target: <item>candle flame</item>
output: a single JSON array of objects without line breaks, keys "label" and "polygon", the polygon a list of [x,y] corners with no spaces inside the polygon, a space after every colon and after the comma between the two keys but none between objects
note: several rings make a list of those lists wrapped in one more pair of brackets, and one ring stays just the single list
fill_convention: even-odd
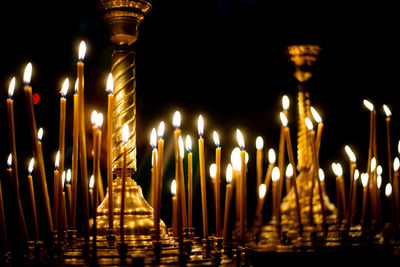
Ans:
[{"label": "candle flame", "polygon": [[259,135],[256,139],[256,149],[258,150],[262,150],[264,145],[264,142],[262,137],[260,136]]},{"label": "candle flame", "polygon": [[216,177],[216,171],[217,167],[215,163],[213,163],[212,165],[211,163],[209,170],[211,179],[214,180]]},{"label": "candle flame", "polygon": [[383,171],[383,169],[381,165],[378,165],[376,169],[377,175],[382,175]]},{"label": "candle flame", "polygon": [[272,171],[272,175],[271,177],[273,182],[277,182],[279,180],[280,176],[280,172],[278,167],[274,167]]},{"label": "candle flame", "polygon": [[126,124],[123,126],[122,133],[122,141],[124,144],[128,144],[127,143],[129,139],[129,128],[128,124]]},{"label": "candle flame", "polygon": [[385,113],[387,117],[391,117],[392,115],[391,111],[387,105],[385,104],[384,103],[383,108]]},{"label": "candle flame", "polygon": [[173,120],[173,127],[176,129],[180,127],[181,123],[181,116],[179,111],[177,111],[174,113]]},{"label": "candle flame", "polygon": [[28,168],[28,173],[29,175],[32,174],[33,169],[34,165],[34,158],[31,158]]},{"label": "candle flame", "polygon": [[287,95],[284,95],[282,98],[282,105],[284,111],[285,109],[285,111],[289,109],[290,101]]},{"label": "candle flame", "polygon": [[74,89],[74,94],[77,94],[78,92],[78,85],[79,79],[77,78],[75,82]]},{"label": "candle flame", "polygon": [[345,151],[347,154],[351,162],[355,163],[356,161],[356,157],[355,155],[351,149],[347,144],[345,147]]},{"label": "candle flame", "polygon": [[360,175],[360,173],[358,169],[357,168],[354,172],[354,181],[357,181]]},{"label": "candle flame", "polygon": [[66,172],[64,171],[63,170],[62,177],[62,188],[64,188],[65,180],[66,176]]},{"label": "candle flame", "polygon": [[398,146],[398,152],[400,155],[400,141],[399,139]]},{"label": "candle flame", "polygon": [[385,193],[386,197],[390,197],[390,196],[392,193],[392,187],[390,183],[387,183],[385,187]]},{"label": "candle flame", "polygon": [[156,149],[157,147],[157,137],[155,128],[153,128],[151,132],[150,139],[150,144],[152,148],[152,149]]},{"label": "candle flame", "polygon": [[318,112],[312,107],[310,107],[311,112],[314,119],[318,124],[321,123],[322,123],[322,119]]},{"label": "candle flame", "polygon": [[176,181],[174,178],[171,183],[171,194],[173,198],[176,194]]},{"label": "candle flame", "polygon": [[377,185],[378,189],[380,189],[382,184],[382,177],[383,176],[379,175],[377,177]]},{"label": "candle flame", "polygon": [[12,153],[10,153],[7,160],[7,164],[8,168],[11,168],[12,162]]},{"label": "candle flame", "polygon": [[332,169],[334,173],[337,177],[341,177],[343,175],[343,171],[342,167],[340,163],[332,163]]},{"label": "candle flame", "polygon": [[258,193],[259,199],[263,199],[265,197],[266,193],[266,186],[263,182],[262,184],[260,184],[258,191]]},{"label": "candle flame", "polygon": [[377,162],[375,157],[374,156],[371,160],[371,164],[370,168],[371,166],[371,171],[372,173],[375,172],[376,168]]},{"label": "candle flame", "polygon": [[38,141],[42,141],[43,135],[44,133],[43,128],[39,128],[38,133]]},{"label": "candle flame", "polygon": [[102,126],[104,118],[102,113],[99,112],[97,115],[96,119],[95,124],[98,130],[99,129],[102,127]]},{"label": "candle flame", "polygon": [[288,120],[286,116],[283,112],[280,112],[280,118],[282,123],[284,127],[287,127],[288,125]]},{"label": "candle flame", "polygon": [[159,124],[157,132],[157,134],[159,138],[163,138],[164,133],[165,129],[165,125],[164,121],[161,121]]},{"label": "candle flame", "polygon": [[81,41],[79,46],[78,55],[78,59],[79,61],[83,61],[84,57],[85,57],[86,49],[86,45],[84,41]]},{"label": "candle flame", "polygon": [[61,152],[57,151],[55,159],[55,169],[58,169],[59,167],[60,153]]},{"label": "candle flame", "polygon": [[232,152],[231,155],[231,162],[234,170],[239,171],[240,171],[241,167],[240,153],[240,149],[239,147],[235,147]]},{"label": "candle flame", "polygon": [[89,182],[89,189],[93,189],[94,185],[94,175],[91,175]]},{"label": "candle flame", "polygon": [[226,172],[226,180],[227,184],[230,184],[232,182],[232,178],[233,174],[232,165],[230,163],[227,165]]},{"label": "candle flame", "polygon": [[289,163],[287,166],[285,174],[286,176],[286,178],[290,178],[292,177],[294,172],[292,164]]},{"label": "candle flame", "polygon": [[361,179],[362,185],[364,188],[366,187],[368,183],[369,175],[366,173],[362,173],[361,175]]},{"label": "candle flame", "polygon": [[183,140],[181,136],[180,135],[178,141],[179,149],[179,153],[181,158],[183,159],[184,157],[184,147]]},{"label": "candle flame", "polygon": [[106,87],[106,91],[110,94],[114,93],[113,92],[113,78],[112,73],[109,73],[107,80]]},{"label": "candle flame", "polygon": [[306,118],[305,121],[305,123],[307,127],[309,130],[309,131],[313,131],[314,128],[312,123],[310,119],[308,118]]},{"label": "candle flame", "polygon": [[71,176],[72,178],[71,173],[71,169],[68,169],[66,175],[66,181],[69,185],[71,182]]},{"label": "candle flame", "polygon": [[93,110],[91,116],[91,120],[92,126],[95,126],[97,115],[97,111],[95,110]]},{"label": "candle flame", "polygon": [[393,168],[395,172],[399,171],[400,165],[400,161],[398,157],[397,156],[394,160],[393,164]]},{"label": "candle flame", "polygon": [[242,133],[241,132],[238,128],[237,131],[236,130],[238,144],[241,150],[244,150],[245,149],[245,145]]},{"label": "candle flame", "polygon": [[31,80],[32,70],[32,65],[30,62],[26,65],[23,77],[23,81],[24,85],[29,85]]},{"label": "candle flame", "polygon": [[375,110],[374,109],[374,105],[369,101],[365,99],[364,101],[363,99],[363,103],[366,108],[371,111]]},{"label": "candle flame", "polygon": [[14,93],[15,87],[15,77],[13,77],[10,82],[8,92],[8,97],[11,98],[12,98]]},{"label": "candle flame", "polygon": [[218,133],[215,131],[213,131],[213,136],[214,142],[216,146],[216,147],[220,147],[220,142]]},{"label": "candle flame", "polygon": [[204,128],[204,121],[202,115],[199,115],[198,120],[198,133],[199,137],[202,137],[203,136]]},{"label": "candle flame", "polygon": [[269,149],[268,154],[268,159],[270,164],[274,164],[276,160],[276,155],[274,149],[270,148],[272,149]]},{"label": "candle flame", "polygon": [[322,183],[325,179],[325,175],[323,169],[320,168],[318,172],[319,178],[319,179]]},{"label": "candle flame", "polygon": [[69,80],[67,77],[64,81],[60,92],[61,92],[61,97],[65,98],[67,94],[69,87]]},{"label": "candle flame", "polygon": [[187,134],[185,143],[186,145],[186,149],[190,154],[192,150],[192,143],[190,135],[188,135]]}]

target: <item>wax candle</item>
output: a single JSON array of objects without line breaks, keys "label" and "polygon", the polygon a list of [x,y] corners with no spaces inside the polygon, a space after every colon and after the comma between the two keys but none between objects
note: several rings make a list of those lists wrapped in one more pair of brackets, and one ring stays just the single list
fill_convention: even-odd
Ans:
[{"label": "wax candle", "polygon": [[126,159],[128,148],[127,143],[128,145],[129,135],[129,128],[127,124],[124,124],[122,132],[123,152],[123,161],[122,180],[121,201],[121,208],[120,223],[120,227],[121,243],[124,243],[124,223],[125,203],[125,197],[127,173]]},{"label": "wax candle", "polygon": [[280,176],[279,168],[278,167],[274,167],[272,173],[271,180],[272,178],[272,216],[275,217],[277,216],[277,209],[278,209],[277,205],[277,201],[276,197],[277,193],[277,184],[279,180]]},{"label": "wax candle", "polygon": [[61,196],[60,194],[61,200],[61,217],[60,221],[61,221],[60,225],[63,226],[60,228],[64,231],[68,230],[67,215],[66,208],[66,204],[64,188],[65,182],[66,173],[64,170],[61,177]]},{"label": "wax candle", "polygon": [[318,173],[319,175],[319,177],[318,177],[320,181],[323,194],[323,196],[326,196],[327,195],[326,191],[325,180],[325,175],[323,169],[320,168]]},{"label": "wax candle", "polygon": [[94,175],[91,175],[89,182],[89,193],[91,206],[92,212],[94,209],[94,201],[93,192],[94,184],[95,180]]},{"label": "wax candle", "polygon": [[228,235],[228,231],[229,213],[230,205],[232,194],[232,184],[231,186],[233,172],[231,163],[230,165],[229,163],[226,170],[226,182],[225,201],[224,218],[223,235],[224,241],[224,245],[227,245]]},{"label": "wax candle", "polygon": [[160,210],[159,208],[160,204],[160,200],[158,197],[158,190],[157,168],[157,136],[155,128],[153,128],[151,132],[150,139],[150,144],[152,148],[152,181],[153,189],[152,193],[154,206],[155,207],[154,212],[154,225],[156,232],[156,239],[159,240],[160,228],[159,229],[160,217]]},{"label": "wax candle", "polygon": [[162,187],[163,179],[163,163],[164,145],[164,141],[163,137],[165,128],[165,124],[162,120],[158,126],[157,133],[158,137],[157,144],[157,173],[155,176],[157,180],[156,183],[156,188],[155,193],[156,191],[157,206],[159,214],[160,214],[161,210]]},{"label": "wax candle", "polygon": [[77,191],[78,169],[78,164],[79,142],[79,105],[78,84],[78,80],[76,80],[74,93],[73,98],[73,141],[72,164],[72,172],[71,187],[72,191],[71,202],[70,225],[70,229],[76,230],[75,224],[76,222],[76,209]]},{"label": "wax candle", "polygon": [[390,205],[391,213],[391,221],[392,223],[394,222],[395,210],[394,212],[393,201],[390,199],[393,197],[392,194],[392,187],[390,183],[387,183],[385,187],[385,194],[388,199],[389,205]]},{"label": "wax candle", "polygon": [[371,160],[370,165],[370,176],[373,176],[369,178],[369,187],[370,199],[372,215],[372,221],[375,222],[376,222],[377,218],[377,211],[376,192],[376,181],[375,183],[376,168],[377,162],[375,157],[374,156]]},{"label": "wax candle", "polygon": [[108,93],[108,99],[107,122],[107,173],[108,195],[108,224],[109,229],[113,229],[113,218],[114,200],[113,183],[112,154],[112,134],[114,126],[113,117],[114,98],[113,91],[113,77],[111,73],[108,76],[106,90]]},{"label": "wax candle", "polygon": [[8,251],[8,245],[7,232],[6,225],[4,208],[2,191],[1,180],[0,181],[0,235],[1,233],[0,238],[2,247],[4,251]]},{"label": "wax candle", "polygon": [[[65,187],[67,192],[68,204],[68,208],[70,216],[71,216],[71,211],[72,201],[71,196],[72,198],[71,183],[71,169],[68,169],[66,173]],[[70,225],[69,224],[69,229],[71,229]]]},{"label": "wax candle", "polygon": [[28,178],[29,194],[31,207],[33,220],[35,236],[35,241],[39,240],[39,230],[37,218],[36,206],[34,192],[32,177],[32,173],[34,165],[34,159],[33,157],[30,161],[28,168]]},{"label": "wax candle", "polygon": [[237,134],[237,138],[240,149],[241,170],[240,175],[240,205],[241,203],[240,210],[240,231],[239,233],[240,241],[243,245],[245,242],[245,230],[246,220],[245,216],[246,200],[246,172],[245,151],[245,145],[243,137],[243,136],[238,128],[236,132]]},{"label": "wax candle", "polygon": [[258,189],[260,185],[262,177],[262,167],[263,153],[262,148],[263,150],[264,143],[263,138],[260,136],[258,136],[256,140],[256,165],[257,183],[256,185]]},{"label": "wax candle", "polygon": [[79,105],[79,153],[81,176],[82,200],[83,224],[83,232],[86,240],[88,240],[89,232],[89,215],[88,192],[87,163],[86,140],[85,119],[84,96],[84,59],[86,51],[86,45],[84,41],[81,41],[79,47],[78,53],[77,70],[78,85]]},{"label": "wax candle", "polygon": [[[60,151],[57,151],[55,159],[54,178],[54,186],[55,184],[54,193],[55,197],[54,198],[54,206],[55,222],[55,226],[59,231],[62,231],[62,181],[61,179],[62,177],[59,172]],[[59,233],[61,236],[61,232]]]},{"label": "wax candle", "polygon": [[363,188],[363,192],[362,207],[362,211],[360,223],[362,226],[365,222],[366,211],[368,192],[368,182],[369,178],[367,173],[363,173],[362,175],[361,173],[361,180]]},{"label": "wax candle", "polygon": [[219,137],[218,133],[214,130],[213,135],[214,140],[216,147],[216,168],[215,187],[216,203],[215,201],[216,207],[216,236],[219,237],[220,235],[220,224],[221,226],[220,219],[220,179],[221,159],[221,149]]},{"label": "wax candle", "polygon": [[207,238],[208,236],[208,230],[207,209],[207,198],[206,189],[205,168],[204,147],[204,141],[203,137],[204,127],[204,121],[202,115],[199,115],[198,122],[198,132],[199,136],[198,140],[199,152],[200,177],[201,189],[202,214],[203,226],[203,238]]},{"label": "wax candle", "polygon": [[393,161],[392,156],[391,145],[391,141],[390,124],[392,113],[388,106],[387,105],[383,105],[383,107],[386,117],[386,124],[387,144],[388,161],[388,165],[389,171],[388,172],[390,185],[391,184],[393,184],[393,165],[392,167]]},{"label": "wax candle", "polygon": [[171,190],[172,208],[172,222],[173,234],[176,239],[178,237],[177,218],[177,206],[176,187],[176,181],[174,178],[171,184]]},{"label": "wax candle", "polygon": [[291,186],[292,177],[294,173],[293,172],[293,168],[291,163],[290,162],[287,166],[285,174],[286,178],[286,194],[289,194],[292,184]]},{"label": "wax candle", "polygon": [[323,123],[322,119],[317,111],[312,107],[310,107],[310,110],[313,116],[314,120],[318,123],[318,127],[316,137],[316,152],[318,158],[319,156],[320,146],[322,134],[323,126],[324,126]]},{"label": "wax candle", "polygon": [[393,188],[392,186],[393,192],[393,200],[392,200],[394,204],[393,204],[395,211],[395,216],[394,218],[396,223],[400,222],[399,221],[399,181],[400,171],[399,173],[400,165],[400,161],[398,157],[397,156],[394,160],[393,165],[394,170],[393,183]]},{"label": "wax candle", "polygon": [[192,143],[190,135],[188,135],[187,134],[185,143],[186,149],[188,153],[188,203],[188,227],[191,228],[193,227],[192,217],[193,217],[192,209],[193,205],[193,172],[192,167],[193,169],[192,148]]},{"label": "wax candle", "polygon": [[[214,204],[215,212],[215,216],[217,211],[217,207],[216,185],[216,164],[214,163],[210,165],[209,169],[209,173],[211,180],[213,190],[214,200],[215,206]],[[217,224],[215,224],[215,227],[217,227]],[[217,217],[216,215],[215,218]]]},{"label": "wax candle", "polygon": [[69,85],[69,80],[70,79],[66,78],[62,86],[60,93],[61,97],[60,98],[60,105],[59,126],[59,142],[60,160],[59,167],[60,173],[63,173],[64,169],[65,139],[65,130],[66,110],[66,96],[68,91]]},{"label": "wax candle", "polygon": [[94,235],[95,239],[97,235],[97,210],[98,204],[99,188],[103,186],[100,184],[101,178],[100,173],[100,169],[101,147],[101,139],[102,133],[101,129],[103,122],[103,117],[102,113],[97,113],[96,119],[95,120],[95,124],[94,124],[96,128],[95,132],[94,145],[94,170],[93,168],[95,178],[93,194],[94,194],[93,220]]},{"label": "wax candle", "polygon": [[340,163],[333,163],[332,165],[332,169],[336,177],[336,197],[339,220],[340,218],[341,220],[346,213],[346,205],[344,188],[343,177],[343,171]]},{"label": "wax candle", "polygon": [[352,202],[354,201],[353,194],[354,196],[353,191],[355,190],[354,183],[354,172],[357,166],[355,154],[354,153],[348,145],[346,145],[345,148],[345,150],[349,158],[350,168],[350,181],[349,198],[347,207],[347,212],[346,216],[348,223],[351,223],[352,213]]},{"label": "wax candle", "polygon": [[[177,189],[178,194],[179,192],[180,200],[179,199],[178,202],[178,214],[178,216],[180,212],[182,216],[181,221],[182,219],[182,227],[185,228],[187,227],[187,219],[186,206],[185,189],[184,176],[183,167],[184,149],[183,140],[181,136],[179,136],[178,143],[178,147],[179,151],[178,156],[178,163],[177,168],[179,173],[178,174],[179,183]],[[180,225],[180,223],[177,224]]]},{"label": "wax candle", "polygon": [[[373,155],[373,148],[374,120],[374,110],[375,108],[373,104],[369,101],[365,99],[363,102],[364,106],[370,111],[370,124],[369,139],[368,160],[367,172],[369,181],[368,182],[369,185],[373,186],[373,175],[371,175],[371,162]],[[375,210],[372,204],[373,203],[375,198],[374,197],[372,190],[370,198],[371,200],[371,205],[372,217],[374,217],[374,210]]]},{"label": "wax candle", "polygon": [[258,199],[257,203],[255,221],[256,219],[255,225],[261,226],[262,224],[262,211],[264,204],[265,197],[267,192],[267,188],[265,184],[263,183],[259,186],[258,191]]},{"label": "wax candle", "polygon": [[354,221],[354,218],[357,212],[357,181],[360,175],[359,171],[357,168],[354,172],[353,187],[352,207],[351,205],[352,210],[350,218],[350,223],[351,225]]},{"label": "wax candle", "polygon": [[235,190],[235,222],[236,232],[239,232],[239,228],[240,222],[239,224],[240,214],[240,189],[239,191],[240,185],[240,178],[239,180],[241,166],[240,155],[240,147],[236,147],[232,150],[231,154],[232,174],[232,190]]},{"label": "wax candle", "polygon": [[36,158],[39,166],[39,178],[40,190],[45,207],[45,212],[46,220],[48,225],[49,231],[53,230],[53,219],[52,219],[50,203],[47,186],[45,170],[44,166],[43,157],[40,145],[37,134],[36,121],[33,107],[32,92],[32,88],[30,85],[32,70],[32,64],[28,63],[25,69],[23,78],[24,88],[25,97],[27,105],[29,126],[30,126],[32,144],[34,157]]}]

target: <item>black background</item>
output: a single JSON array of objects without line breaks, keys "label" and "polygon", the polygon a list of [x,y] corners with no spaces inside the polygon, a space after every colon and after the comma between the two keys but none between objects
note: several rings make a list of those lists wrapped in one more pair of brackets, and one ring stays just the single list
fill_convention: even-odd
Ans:
[{"label": "black background", "polygon": [[[333,161],[341,162],[347,176],[348,168],[344,145],[349,144],[358,156],[360,171],[366,171],[369,131],[369,113],[362,104],[362,99],[369,99],[376,104],[379,158],[384,170],[384,181],[387,182],[387,160],[385,118],[381,105],[387,103],[392,109],[392,144],[393,156],[397,155],[397,144],[400,132],[397,114],[400,110],[397,105],[398,75],[399,70],[398,35],[399,19],[393,6],[381,4],[326,4],[322,6],[300,3],[275,5],[259,0],[161,1],[152,1],[153,8],[140,27],[139,39],[135,45],[137,69],[137,120],[138,174],[136,178],[147,196],[150,183],[150,153],[149,138],[151,130],[163,119],[166,123],[166,149],[172,146],[172,116],[176,109],[182,113],[182,135],[191,134],[194,145],[194,161],[197,166],[197,118],[200,113],[205,118],[206,168],[214,161],[213,129],[219,132],[222,148],[222,184],[224,188],[225,167],[229,160],[231,151],[236,144],[236,128],[242,129],[250,156],[249,171],[249,202],[255,202],[255,139],[260,134],[264,139],[264,157],[269,147],[278,148],[281,102],[282,95],[286,94],[291,98],[290,123],[294,142],[296,125],[295,110],[296,87],[292,74],[293,70],[284,54],[287,45],[305,43],[318,44],[323,48],[315,68],[310,100],[324,120],[321,156],[321,167],[325,169],[333,201],[334,181],[330,166]],[[28,205],[25,174],[31,152],[26,110],[22,87],[22,76],[26,63],[30,61],[33,65],[32,88],[42,98],[35,108],[37,124],[46,130],[43,143],[48,184],[52,189],[52,171],[58,140],[59,91],[65,76],[75,82],[78,42],[85,40],[88,48],[85,59],[85,90],[87,125],[91,111],[96,109],[106,114],[107,100],[105,86],[113,45],[109,40],[106,26],[96,8],[96,1],[72,1],[23,1],[2,3],[0,20],[1,48],[0,81],[0,120],[2,140],[0,144],[0,175],[4,192],[9,185],[6,170],[6,161],[9,153],[6,102],[8,86],[11,76],[16,76],[17,84],[14,96],[15,119],[20,183],[24,207]],[[72,86],[67,98],[66,168],[70,166],[72,151]],[[163,217],[169,226],[170,216],[169,186],[173,175],[173,164],[168,164],[164,178]],[[195,166],[195,193],[196,227],[201,230],[198,168]],[[12,210],[9,197],[5,196],[6,210]],[[213,213],[213,200],[209,197],[209,214]],[[102,159],[102,169],[105,170],[105,155]],[[90,135],[87,144],[91,146]]]}]

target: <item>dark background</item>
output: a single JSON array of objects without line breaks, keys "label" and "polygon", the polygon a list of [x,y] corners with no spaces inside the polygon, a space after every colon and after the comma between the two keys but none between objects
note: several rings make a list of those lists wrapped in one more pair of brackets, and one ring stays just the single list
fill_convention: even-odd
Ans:
[{"label": "dark background", "polygon": [[[137,69],[137,113],[138,181],[147,197],[150,183],[150,131],[163,119],[166,123],[166,149],[172,146],[172,116],[176,109],[182,113],[182,135],[191,134],[194,145],[194,162],[197,166],[197,117],[201,113],[205,119],[206,169],[214,160],[213,129],[219,132],[222,148],[222,187],[224,187],[225,167],[229,160],[231,151],[236,144],[236,128],[242,129],[250,157],[249,170],[249,203],[255,202],[255,139],[259,134],[265,139],[264,156],[270,147],[277,149],[279,137],[281,98],[285,93],[291,98],[290,119],[293,142],[295,137],[295,109],[296,87],[292,74],[293,70],[284,54],[287,45],[305,43],[318,44],[323,48],[315,68],[310,99],[324,120],[325,126],[322,140],[321,167],[325,169],[331,198],[334,202],[334,181],[330,166],[333,161],[341,162],[347,176],[348,168],[344,145],[349,144],[358,156],[361,172],[366,171],[369,131],[369,113],[361,103],[366,97],[376,104],[379,158],[384,170],[384,178],[387,182],[387,160],[385,118],[381,105],[387,103],[392,109],[392,143],[393,156],[397,155],[397,146],[400,130],[397,116],[400,112],[397,101],[399,63],[398,38],[399,18],[394,7],[381,4],[326,4],[322,6],[301,3],[273,5],[268,1],[252,0],[170,1],[152,1],[153,8],[140,27],[139,39],[135,45]],[[17,82],[14,98],[15,121],[22,204],[27,207],[26,171],[31,152],[31,147],[25,103],[22,87],[22,76],[26,63],[31,61],[33,65],[32,88],[42,98],[35,108],[37,124],[45,129],[43,143],[48,184],[52,190],[52,171],[55,153],[58,148],[59,91],[65,76],[75,81],[78,44],[85,39],[88,48],[85,59],[85,92],[87,119],[94,108],[106,114],[107,97],[105,87],[113,45],[109,40],[106,26],[96,8],[96,1],[62,1],[8,1],[1,6],[0,28],[1,40],[0,89],[0,120],[2,141],[0,147],[0,175],[4,192],[9,185],[5,162],[9,153],[6,102],[8,86],[11,76],[16,76]],[[71,166],[72,144],[72,86],[67,97],[66,169]],[[174,172],[174,164],[167,164],[164,177],[163,217],[169,226],[170,214],[169,186]],[[195,165],[195,228],[201,229],[199,180],[198,169]],[[210,229],[213,216],[213,199],[209,196]],[[5,194],[6,210],[11,210],[10,198]],[[105,172],[105,155],[101,167]],[[253,218],[251,205],[249,219]],[[92,146],[89,135],[88,146]]]}]

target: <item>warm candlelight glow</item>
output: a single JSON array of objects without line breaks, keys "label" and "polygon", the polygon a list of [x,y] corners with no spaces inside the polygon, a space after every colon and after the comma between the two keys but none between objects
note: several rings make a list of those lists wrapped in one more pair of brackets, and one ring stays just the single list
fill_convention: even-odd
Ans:
[{"label": "warm candlelight glow", "polygon": [[238,128],[236,132],[237,134],[237,138],[238,144],[241,150],[244,150],[245,149],[245,145],[244,140],[242,134]]},{"label": "warm candlelight glow", "polygon": [[384,104],[383,107],[385,113],[387,117],[391,117],[392,115],[391,111],[388,107],[388,106]]},{"label": "warm candlelight glow", "polygon": [[262,150],[264,145],[264,142],[262,137],[260,136],[259,135],[256,139],[256,149],[258,150]]},{"label": "warm candlelight glow", "polygon": [[377,184],[378,189],[380,189],[382,184],[382,176],[380,175],[377,176],[377,182],[376,180]]},{"label": "warm candlelight glow", "polygon": [[232,165],[230,164],[228,164],[226,170],[226,180],[227,184],[230,184],[232,182],[232,178],[233,174]]},{"label": "warm candlelight glow", "polygon": [[58,169],[59,167],[60,153],[61,152],[57,151],[55,159],[55,169]]},{"label": "warm candlelight glow", "polygon": [[210,174],[210,178],[214,180],[216,177],[216,167],[217,167],[215,163],[213,163],[212,165],[211,163],[209,170]]},{"label": "warm candlelight glow", "polygon": [[203,136],[204,128],[204,121],[202,115],[199,115],[198,122],[198,134],[201,138]]},{"label": "warm candlelight glow", "polygon": [[361,179],[362,185],[364,188],[366,187],[368,183],[369,175],[366,173],[362,173],[361,175]]},{"label": "warm candlelight glow", "polygon": [[214,142],[216,146],[216,147],[220,147],[220,142],[218,133],[215,131],[213,131],[213,136]]},{"label": "warm candlelight glow", "polygon": [[381,165],[378,165],[376,169],[377,175],[382,175],[383,171],[383,169]]},{"label": "warm candlelight glow", "polygon": [[293,175],[293,167],[291,163],[290,162],[287,166],[285,174],[288,179],[292,177]]},{"label": "warm candlelight glow", "polygon": [[42,141],[43,133],[44,133],[43,128],[39,128],[38,133],[38,141]]},{"label": "warm candlelight glow", "polygon": [[259,199],[263,199],[265,197],[266,193],[266,186],[263,182],[262,184],[260,184],[258,191],[258,195]]},{"label": "warm candlelight glow", "polygon": [[94,185],[94,175],[91,175],[89,182],[89,189],[93,189]]},{"label": "warm candlelight glow", "polygon": [[321,182],[325,180],[325,175],[323,169],[320,168],[319,171],[319,178]]},{"label": "warm candlelight glow", "polygon": [[341,177],[343,175],[343,171],[342,167],[340,163],[332,163],[332,169],[334,173],[337,177]]},{"label": "warm candlelight glow", "polygon": [[355,163],[356,161],[356,157],[355,155],[351,149],[347,144],[345,147],[345,151],[347,154],[351,162]]},{"label": "warm candlelight glow", "polygon": [[400,141],[399,139],[398,148],[398,152],[400,155]]},{"label": "warm candlelight glow", "polygon": [[28,174],[32,174],[33,169],[34,165],[34,159],[33,157],[30,161],[28,168]]},{"label": "warm candlelight glow", "polygon": [[10,153],[7,160],[7,164],[8,168],[11,168],[12,162],[12,153]]},{"label": "warm candlelight glow", "polygon": [[371,160],[371,166],[370,164],[371,172],[375,172],[376,168],[376,163],[377,165],[376,159],[374,156]]},{"label": "warm candlelight glow", "polygon": [[305,122],[306,125],[309,130],[309,131],[313,131],[314,128],[312,122],[308,117],[307,119],[306,117]]},{"label": "warm candlelight glow", "polygon": [[318,124],[322,122],[322,119],[317,111],[312,107],[310,107],[310,110],[314,119]]},{"label": "warm candlelight glow", "polygon": [[97,111],[95,110],[93,110],[91,114],[91,120],[92,126],[95,126],[97,115]]},{"label": "warm candlelight glow", "polygon": [[280,112],[280,118],[282,123],[284,127],[287,127],[288,125],[288,120],[286,116],[283,112]]},{"label": "warm candlelight glow", "polygon": [[65,98],[67,94],[69,87],[69,80],[67,77],[64,81],[60,92],[61,92],[61,97]]},{"label": "warm candlelight glow", "polygon": [[273,182],[277,182],[279,180],[280,176],[280,172],[278,167],[274,167],[272,171],[272,175],[271,178]]},{"label": "warm candlelight glow", "polygon": [[360,173],[358,169],[357,168],[354,172],[354,181],[357,181],[360,175]]},{"label": "warm candlelight glow", "polygon": [[86,45],[84,41],[81,41],[79,47],[78,55],[78,59],[79,61],[83,61],[84,57],[85,57],[86,49]]},{"label": "warm candlelight glow", "polygon": [[181,116],[179,111],[177,111],[174,113],[173,120],[173,126],[175,129],[180,127],[181,123]]},{"label": "warm candlelight glow", "polygon": [[268,159],[270,164],[274,164],[276,160],[276,155],[274,149],[270,148],[272,149],[269,149],[268,154]]},{"label": "warm candlelight glow", "polygon": [[178,141],[179,149],[179,153],[181,158],[183,159],[184,157],[184,147],[183,140],[181,136],[180,135]]},{"label": "warm candlelight glow", "polygon": [[171,194],[173,198],[176,194],[176,181],[174,178],[171,183]]},{"label": "warm candlelight glow", "polygon": [[65,171],[63,171],[62,176],[62,188],[64,188],[65,181],[66,179],[66,175]]},{"label": "warm candlelight glow", "polygon": [[76,79],[74,87],[74,94],[77,94],[78,93],[78,89],[79,79]]},{"label": "warm candlelight glow", "polygon": [[68,169],[66,173],[66,183],[70,184],[71,182],[71,177],[72,177],[71,173],[71,169]]},{"label": "warm candlelight glow", "polygon": [[23,77],[23,81],[24,85],[29,85],[31,80],[32,68],[32,64],[29,62],[26,66]]},{"label": "warm candlelight glow", "polygon": [[192,152],[192,143],[190,135],[187,135],[186,137],[185,146],[186,144],[186,149],[189,153]]},{"label": "warm candlelight glow", "polygon": [[165,124],[164,121],[161,121],[158,127],[157,133],[158,137],[159,138],[163,138],[165,128]]},{"label": "warm candlelight glow", "polygon": [[13,77],[10,82],[8,92],[8,97],[11,98],[13,97],[15,86],[15,77]]},{"label": "warm candlelight glow", "polygon": [[114,93],[113,92],[114,87],[113,82],[113,77],[111,73],[109,73],[107,80],[106,87],[106,91],[110,94]]},{"label": "warm candlelight glow", "polygon": [[128,142],[129,138],[129,127],[126,123],[123,127],[122,132],[122,141],[125,145]]},{"label": "warm candlelight glow", "polygon": [[98,113],[96,117],[95,124],[95,126],[98,128],[96,129],[100,129],[103,123],[103,115],[102,113]]},{"label": "warm candlelight glow", "polygon": [[399,171],[400,165],[400,161],[398,157],[397,156],[394,160],[393,164],[393,168],[395,172]]},{"label": "warm candlelight glow", "polygon": [[374,106],[371,102],[367,100],[363,100],[363,103],[366,108],[371,111],[375,110],[374,109]]},{"label": "warm candlelight glow", "polygon": [[241,167],[240,154],[240,148],[236,147],[235,147],[232,152],[231,155],[231,162],[234,170],[240,171]]},{"label": "warm candlelight glow", "polygon": [[157,147],[157,136],[155,128],[153,128],[151,132],[150,139],[150,144],[153,150],[154,149]]},{"label": "warm candlelight glow", "polygon": [[285,111],[289,109],[290,102],[288,96],[284,95],[282,98],[282,105],[284,111],[285,109]]},{"label": "warm candlelight glow", "polygon": [[392,191],[392,187],[390,183],[387,183],[385,187],[385,193],[386,197],[389,197],[391,195]]}]

